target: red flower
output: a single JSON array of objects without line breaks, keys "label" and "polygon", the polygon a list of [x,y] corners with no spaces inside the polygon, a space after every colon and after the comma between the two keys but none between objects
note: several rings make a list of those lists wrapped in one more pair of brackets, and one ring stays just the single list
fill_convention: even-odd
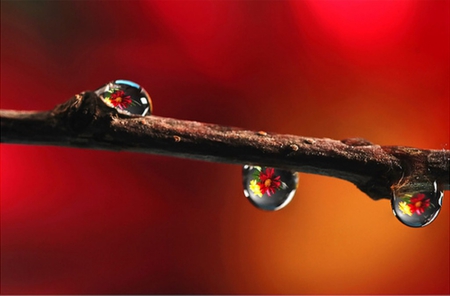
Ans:
[{"label": "red flower", "polygon": [[261,193],[263,194],[267,193],[268,196],[271,196],[271,194],[275,193],[276,190],[280,188],[281,185],[280,176],[278,176],[274,177],[274,169],[272,168],[268,168],[264,171],[266,172],[261,171],[259,176],[260,182],[258,182],[258,184],[260,188]]},{"label": "red flower", "polygon": [[421,193],[418,194],[410,199],[410,201],[409,206],[412,213],[416,213],[417,215],[421,215],[430,205],[430,199],[425,199],[425,194]]},{"label": "red flower", "polygon": [[131,97],[125,94],[123,90],[118,90],[114,92],[113,92],[109,98],[108,98],[111,104],[115,107],[117,107],[117,105],[120,109],[124,109],[128,107],[132,102]]}]

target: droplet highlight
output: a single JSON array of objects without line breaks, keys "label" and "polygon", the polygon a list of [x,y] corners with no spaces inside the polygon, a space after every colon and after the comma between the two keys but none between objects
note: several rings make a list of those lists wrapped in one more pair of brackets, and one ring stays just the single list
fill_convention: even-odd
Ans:
[{"label": "droplet highlight", "polygon": [[438,190],[437,182],[421,181],[416,180],[411,182],[406,182],[398,186],[393,186],[393,196],[391,200],[392,211],[399,221],[408,226],[417,228],[426,226],[435,220],[439,213],[442,205],[443,191]]},{"label": "droplet highlight", "polygon": [[298,184],[298,174],[295,172],[275,168],[245,165],[242,172],[243,176],[243,184],[244,194],[253,205],[260,209],[270,211],[275,211],[283,208],[290,202],[295,194]]},{"label": "droplet highlight", "polygon": [[148,93],[141,86],[134,82],[126,80],[116,80],[106,84],[95,91],[95,92],[109,107],[114,108],[120,113],[130,115],[139,115],[144,116],[152,114],[152,102]]}]

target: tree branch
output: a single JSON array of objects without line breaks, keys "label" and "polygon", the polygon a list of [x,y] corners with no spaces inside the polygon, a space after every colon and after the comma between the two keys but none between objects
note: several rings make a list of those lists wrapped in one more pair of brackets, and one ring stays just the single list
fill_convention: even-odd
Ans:
[{"label": "tree branch", "polygon": [[422,176],[437,182],[445,190],[449,190],[449,151],[439,150],[424,150],[410,147],[384,146],[375,145],[363,139],[355,138],[340,141],[323,138],[315,138],[276,134],[259,131],[253,131],[204,123],[152,116],[130,116],[121,114],[109,107],[93,92],[85,92],[56,107],[52,111],[38,112],[0,110],[1,128],[1,142],[37,145],[52,145],[85,148],[130,151],[159,154],[207,161],[268,166],[340,178],[352,182],[362,191],[374,200],[391,197],[391,186],[403,178]]}]

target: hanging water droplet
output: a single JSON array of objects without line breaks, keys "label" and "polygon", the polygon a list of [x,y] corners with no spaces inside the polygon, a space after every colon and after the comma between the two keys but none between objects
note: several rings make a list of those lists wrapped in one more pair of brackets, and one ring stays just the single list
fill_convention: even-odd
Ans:
[{"label": "hanging water droplet", "polygon": [[292,199],[297,188],[298,180],[298,174],[295,172],[274,168],[245,165],[243,168],[243,180],[244,194],[254,206],[261,209],[271,211],[279,210],[287,205]]},{"label": "hanging water droplet", "polygon": [[442,203],[443,195],[443,191],[438,190],[436,182],[431,182],[422,178],[416,178],[411,180],[403,182],[401,185],[394,185],[392,188],[393,192],[393,196],[391,200],[391,205],[395,216],[404,224],[411,227],[423,227],[431,223],[437,216],[439,214]]},{"label": "hanging water droplet", "polygon": [[116,80],[111,82],[110,82],[96,90],[95,93],[109,106],[116,109],[119,113],[128,114],[141,115],[143,116],[152,114],[152,103],[150,97],[146,91],[136,83],[126,80]]}]

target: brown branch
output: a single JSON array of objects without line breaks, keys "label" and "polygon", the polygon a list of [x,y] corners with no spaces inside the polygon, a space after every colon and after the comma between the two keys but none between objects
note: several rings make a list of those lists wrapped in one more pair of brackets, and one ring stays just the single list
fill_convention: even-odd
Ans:
[{"label": "brown branch", "polygon": [[1,142],[38,145],[51,145],[98,149],[133,151],[173,156],[207,161],[268,166],[289,169],[300,172],[317,174],[340,178],[351,182],[373,199],[391,198],[390,187],[402,178],[424,176],[431,180],[437,180],[444,190],[449,188],[449,151],[437,150],[427,150],[405,147],[375,145],[363,139],[355,138],[340,141],[269,133],[261,131],[253,131],[204,123],[152,116],[129,116],[118,113],[115,109],[107,107],[95,93],[87,92],[82,95],[78,95],[50,111],[42,112],[33,112],[0,110],[1,128]]}]

